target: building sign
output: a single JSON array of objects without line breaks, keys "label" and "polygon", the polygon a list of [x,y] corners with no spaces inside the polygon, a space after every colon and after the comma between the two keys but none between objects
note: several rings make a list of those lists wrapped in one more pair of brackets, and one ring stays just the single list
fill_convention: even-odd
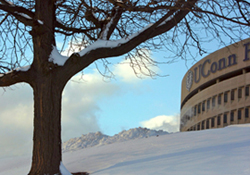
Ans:
[{"label": "building sign", "polygon": [[[213,62],[211,62],[211,59],[207,59],[201,64],[193,69],[193,72],[191,69],[188,73],[186,79],[186,88],[189,92],[190,91],[193,81],[196,83],[197,83],[200,81],[201,77],[205,78],[212,74],[216,73],[216,72],[227,68],[232,66],[237,65],[237,58],[236,54],[231,54],[226,58],[222,58],[217,61]],[[249,42],[245,44],[244,43],[245,51],[245,56],[243,61],[249,61],[250,59],[248,56],[248,54],[250,51],[250,42]]]},{"label": "building sign", "polygon": [[189,92],[192,86],[193,80],[193,72],[190,70],[187,75],[186,82],[186,88]]}]

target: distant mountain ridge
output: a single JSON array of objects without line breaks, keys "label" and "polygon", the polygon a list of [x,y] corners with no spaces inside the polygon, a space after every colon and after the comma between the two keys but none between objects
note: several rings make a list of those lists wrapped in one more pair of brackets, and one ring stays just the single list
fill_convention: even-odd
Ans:
[{"label": "distant mountain ridge", "polygon": [[158,136],[167,134],[169,133],[162,130],[157,131],[139,127],[140,128],[134,128],[129,130],[125,130],[113,136],[111,136],[105,135],[100,132],[93,133],[89,133],[80,137],[76,138],[73,138],[67,141],[62,144],[62,150],[63,152],[74,151],[90,147],[111,144],[117,142],[122,142],[130,140],[135,139],[145,138],[153,136]]}]

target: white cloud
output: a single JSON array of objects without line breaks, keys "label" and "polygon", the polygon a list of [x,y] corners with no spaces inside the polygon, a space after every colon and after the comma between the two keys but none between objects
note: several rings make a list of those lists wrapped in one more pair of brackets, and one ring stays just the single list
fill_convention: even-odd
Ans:
[{"label": "white cloud", "polygon": [[80,75],[74,77],[67,85],[64,90],[63,95],[63,103],[62,111],[63,117],[62,119],[63,137],[65,141],[70,138],[80,136],[85,133],[92,132],[100,131],[98,120],[99,113],[101,110],[98,104],[98,101],[106,97],[109,97],[115,95],[120,92],[120,87],[112,83],[107,83],[102,80],[102,76],[97,73],[91,74],[85,74],[82,80]]},{"label": "white cloud", "polygon": [[179,131],[179,115],[172,116],[160,115],[161,116],[157,116],[146,121],[141,122],[140,124],[144,127],[151,129],[158,130],[163,130],[169,132],[175,132]]},{"label": "white cloud", "polygon": [[114,71],[115,75],[119,77],[122,81],[130,83],[133,82],[138,81],[139,78],[135,75],[134,71],[131,67],[129,61],[125,60],[127,61],[120,62],[122,63],[116,65]]},{"label": "white cloud", "polygon": [[[29,86],[18,85],[20,86],[12,86],[13,90],[9,88],[6,89],[6,93],[2,90],[4,89],[0,89],[0,107],[1,111],[0,116],[0,145],[1,149],[0,153],[0,157],[8,156],[13,155],[19,155],[24,154],[31,153],[32,144],[33,122],[33,112],[32,91]],[[16,148],[18,144],[18,149]]]},{"label": "white cloud", "polygon": [[115,65],[114,66],[114,74],[118,76],[121,80],[127,83],[134,83],[140,81],[142,80],[140,79],[145,79],[150,78],[151,73],[158,73],[159,69],[159,68],[152,63],[153,59],[149,57],[151,56],[150,55],[149,51],[143,51],[145,59],[137,57],[136,57],[122,61],[119,64]]}]

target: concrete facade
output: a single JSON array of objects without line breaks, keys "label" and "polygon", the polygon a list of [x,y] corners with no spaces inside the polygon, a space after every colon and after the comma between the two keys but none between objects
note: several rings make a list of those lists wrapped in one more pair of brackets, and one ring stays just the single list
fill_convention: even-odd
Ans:
[{"label": "concrete facade", "polygon": [[224,127],[233,124],[237,124],[250,123],[250,38],[221,49],[207,56],[191,67],[182,80],[181,103],[181,118],[180,131],[189,131]]}]

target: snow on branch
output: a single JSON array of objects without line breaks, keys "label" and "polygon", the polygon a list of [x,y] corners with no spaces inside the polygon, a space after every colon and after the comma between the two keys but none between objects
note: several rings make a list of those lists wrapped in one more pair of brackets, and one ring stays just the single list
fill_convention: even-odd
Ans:
[{"label": "snow on branch", "polygon": [[105,28],[101,34],[100,39],[102,39],[106,40],[108,38],[108,34],[110,27],[111,26],[116,15],[115,16],[111,18],[111,19],[105,27]]},{"label": "snow on branch", "polygon": [[10,1],[6,1],[9,5],[14,6],[13,2]]},{"label": "snow on branch", "polygon": [[147,29],[151,27],[152,25],[153,24],[149,24],[149,25],[145,27],[139,31],[128,36],[121,39],[115,40],[107,40],[99,39],[95,42],[81,51],[80,50],[79,54],[81,57],[93,50],[95,50],[99,48],[113,48],[118,47],[123,44],[127,43],[136,37]]},{"label": "snow on branch", "polygon": [[[27,20],[33,20],[31,21],[35,20],[30,16],[24,13],[19,13],[17,12],[15,13],[21,16]],[[38,19],[38,20],[35,21],[41,25],[45,24],[42,22],[44,21],[42,21]]]},{"label": "snow on branch", "polygon": [[63,56],[60,54],[55,46],[52,46],[53,48],[51,53],[49,57],[49,62],[53,62],[55,64],[59,66],[63,66],[65,62],[66,62],[69,57]]},{"label": "snow on branch", "polygon": [[173,19],[174,15],[170,16],[161,23],[157,26],[159,27],[165,24],[169,21]]},{"label": "snow on branch", "polygon": [[6,73],[2,74],[0,74],[0,87],[8,86],[21,82],[28,82],[29,77],[27,73],[30,68],[30,65],[26,66],[20,67]]},{"label": "snow on branch", "polygon": [[174,12],[170,12],[161,18],[160,20],[155,23],[150,24],[143,28],[139,31],[123,38],[121,39],[115,40],[111,40],[103,39],[108,36],[106,36],[108,32],[109,28],[112,24],[112,20],[116,17],[114,16],[107,25],[103,33],[103,36],[92,44],[86,48],[79,52],[79,54],[81,57],[93,50],[95,50],[99,48],[113,48],[121,46],[122,44],[126,44],[127,43],[133,39],[137,37],[142,33],[147,30],[150,30],[161,26],[166,24],[169,21],[173,19],[173,16]]},{"label": "snow on branch", "polygon": [[108,34],[112,25],[114,21],[114,19],[117,15],[117,12],[106,25],[105,28],[101,34],[100,39],[107,40],[108,38]]},{"label": "snow on branch", "polygon": [[34,12],[31,11],[20,6],[15,6],[14,4],[8,3],[8,2],[4,0],[0,0],[1,4],[0,2],[0,10],[2,10],[12,15],[18,20],[26,25],[31,26],[33,25],[34,17],[35,16]]},{"label": "snow on branch", "polygon": [[115,29],[120,18],[122,14],[122,11],[120,7],[115,7],[115,13],[104,27],[103,32],[102,30],[101,34],[99,38],[101,39],[108,40]]},{"label": "snow on branch", "polygon": [[19,12],[15,13],[29,20],[32,19],[29,15],[22,13],[17,13]]},{"label": "snow on branch", "polygon": [[26,65],[28,66],[19,67],[14,70],[17,71],[23,71],[24,72],[29,70],[30,69],[30,65]]},{"label": "snow on branch", "polygon": [[[79,57],[82,57],[92,51],[102,48],[115,48],[127,43],[133,39],[151,26],[151,24],[141,30],[135,33],[121,39],[115,40],[109,40],[99,39],[92,44],[81,50],[80,52],[74,54],[81,56]],[[64,56],[60,54],[55,46],[52,46],[53,48],[50,55],[48,60],[49,62],[53,62],[53,64],[60,66],[64,66],[65,62],[71,57]]]},{"label": "snow on branch", "polygon": [[2,4],[14,6],[13,2],[4,0],[0,0],[0,1]]},{"label": "snow on branch", "polygon": [[8,74],[12,73],[16,71],[17,72],[22,71],[20,72],[25,72],[29,70],[30,69],[30,65],[26,65],[28,66],[24,66],[16,68],[13,70],[7,72],[3,74],[0,74],[0,78],[1,77]]}]

